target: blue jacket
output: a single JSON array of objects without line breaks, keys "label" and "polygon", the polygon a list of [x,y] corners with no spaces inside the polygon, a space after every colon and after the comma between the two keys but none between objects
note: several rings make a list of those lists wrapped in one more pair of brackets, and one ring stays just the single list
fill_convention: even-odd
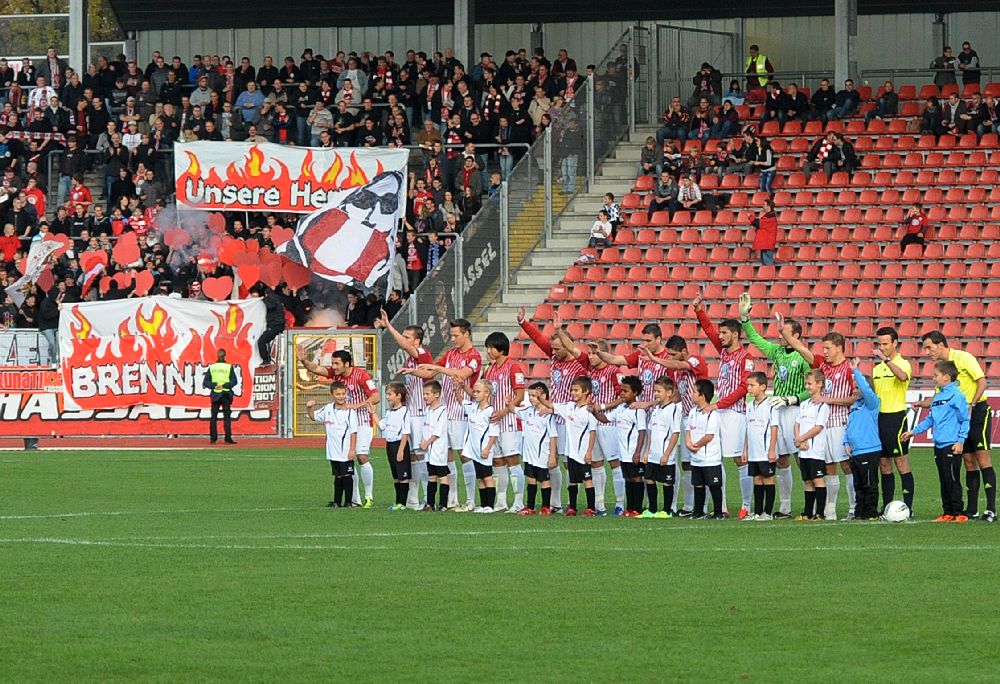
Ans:
[{"label": "blue jacket", "polygon": [[878,416],[881,402],[863,375],[857,368],[853,370],[855,384],[862,394],[850,407],[843,445],[850,445],[852,455],[859,455],[882,451],[878,428]]},{"label": "blue jacket", "polygon": [[933,398],[929,415],[912,429],[914,434],[923,433],[933,426],[933,439],[936,447],[946,447],[965,440],[968,436],[970,424],[967,400],[961,392],[957,380],[942,388]]}]

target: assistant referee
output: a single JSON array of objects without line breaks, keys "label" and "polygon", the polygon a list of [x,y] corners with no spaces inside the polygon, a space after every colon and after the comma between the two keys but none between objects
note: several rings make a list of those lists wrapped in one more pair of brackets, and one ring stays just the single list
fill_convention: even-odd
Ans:
[{"label": "assistant referee", "polygon": [[909,441],[901,438],[907,430],[907,392],[912,376],[911,364],[898,351],[898,331],[891,327],[881,327],[876,332],[877,345],[874,353],[880,361],[873,370],[874,391],[881,401],[878,422],[879,436],[882,448],[880,461],[882,502],[882,509],[895,498],[895,477],[893,471],[893,463],[900,476],[904,502],[912,513],[914,494],[914,482],[908,457]]}]

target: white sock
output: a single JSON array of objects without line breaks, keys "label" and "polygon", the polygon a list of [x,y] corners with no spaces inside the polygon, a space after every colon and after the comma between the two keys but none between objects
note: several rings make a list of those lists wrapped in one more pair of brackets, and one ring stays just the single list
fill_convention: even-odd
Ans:
[{"label": "white sock", "polygon": [[601,511],[605,510],[605,498],[607,474],[603,463],[601,466],[592,469],[592,477],[595,490],[595,500],[596,510]]},{"label": "white sock", "polygon": [[616,500],[616,507],[624,509],[625,499],[625,480],[620,466],[612,468],[612,477]]},{"label": "white sock", "polygon": [[552,492],[551,495],[551,506],[554,508],[561,508],[562,506],[561,496],[562,490],[562,482],[563,478],[562,473],[561,466],[557,464],[557,466],[549,470],[550,474],[550,480]]},{"label": "white sock", "polygon": [[494,466],[493,470],[497,493],[497,497],[495,509],[507,509],[507,492],[509,476],[507,465],[503,466]]},{"label": "white sock", "polygon": [[837,498],[839,493],[840,485],[839,477],[836,475],[827,475],[825,478],[827,501],[824,513],[824,517],[830,518],[836,516],[837,506]]},{"label": "white sock", "polygon": [[356,476],[352,478],[353,482],[352,499],[352,503],[353,503],[359,506],[361,502],[359,492],[359,478],[356,473]]},{"label": "white sock", "polygon": [[[476,502],[476,482],[474,462],[470,460],[462,464],[463,479],[466,490],[466,502],[475,508]],[[457,486],[456,488],[456,505],[457,503]]]},{"label": "white sock", "polygon": [[[448,467],[449,471],[448,478],[449,492],[447,504],[449,508],[454,507],[458,505],[457,485],[457,464],[453,461],[448,461]],[[427,503],[434,505],[431,501]]]},{"label": "white sock", "polygon": [[855,510],[856,492],[854,486],[854,476],[852,472],[845,475],[845,485],[847,489],[849,508],[849,513],[853,515]]},{"label": "white sock", "polygon": [[425,498],[427,474],[426,460],[412,462],[411,467],[411,479],[409,483],[407,502],[407,507],[415,507],[420,505],[421,500]]},{"label": "white sock", "polygon": [[684,505],[686,509],[698,513],[693,511],[694,499],[694,487],[692,481],[692,470],[684,470],[682,476],[684,491]]},{"label": "white sock", "polygon": [[791,498],[793,486],[793,479],[791,466],[777,469],[777,477],[780,501],[779,506],[779,512],[786,514],[791,514]]},{"label": "white sock", "polygon": [[[680,493],[681,487],[674,485],[673,492],[673,500],[671,503],[671,510],[676,511],[680,510],[678,504],[680,497]],[[683,475],[680,464],[679,462],[674,464],[674,483],[683,483]]]},{"label": "white sock", "polygon": [[751,510],[751,505],[753,490],[753,478],[748,475],[748,465],[744,464],[738,468],[740,480],[740,486],[742,498],[742,509]]},{"label": "white sock", "polygon": [[[721,475],[722,481],[721,485],[722,491],[722,506],[723,512],[728,514],[729,511],[727,501],[727,476],[726,459],[723,459],[723,462],[721,466]],[[708,514],[711,496],[708,489],[706,487],[706,494],[705,513]]]},{"label": "white sock", "polygon": [[360,465],[359,468],[360,475],[364,485],[366,498],[373,498],[374,491],[373,484],[373,468],[370,461]]},{"label": "white sock", "polygon": [[519,463],[518,465],[508,466],[510,477],[514,490],[514,508],[523,508],[524,504],[524,498],[525,478],[522,466]]}]

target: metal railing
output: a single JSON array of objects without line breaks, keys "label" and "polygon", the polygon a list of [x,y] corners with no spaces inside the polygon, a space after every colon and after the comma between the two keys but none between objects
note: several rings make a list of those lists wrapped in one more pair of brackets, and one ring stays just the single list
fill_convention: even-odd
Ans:
[{"label": "metal railing", "polygon": [[[924,69],[914,69],[876,68],[859,70],[859,80],[865,85],[871,85],[874,91],[886,81],[892,81],[897,90],[900,85],[913,85],[919,87],[927,84],[934,83],[936,77],[942,73],[949,73],[953,74],[961,92],[963,87],[962,71],[947,69],[941,70],[928,68]],[[979,67],[980,76],[979,81],[985,91],[985,84],[1000,80],[1000,66]]]}]

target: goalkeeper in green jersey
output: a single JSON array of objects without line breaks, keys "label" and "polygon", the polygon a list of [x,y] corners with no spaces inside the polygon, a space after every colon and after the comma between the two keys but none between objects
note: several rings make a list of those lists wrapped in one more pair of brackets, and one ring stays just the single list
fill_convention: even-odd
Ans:
[{"label": "goalkeeper in green jersey", "polygon": [[[775,408],[774,414],[779,428],[777,475],[780,506],[774,518],[790,518],[793,478],[791,470],[791,455],[798,453],[794,441],[794,428],[798,412],[798,404],[809,396],[805,388],[805,378],[811,369],[810,364],[794,349],[767,341],[754,328],[749,317],[752,306],[750,295],[744,292],[739,299],[739,309],[742,326],[749,342],[772,361],[774,390],[770,402]],[[798,321],[786,317],[781,324],[792,337],[801,337],[802,327]]]}]

